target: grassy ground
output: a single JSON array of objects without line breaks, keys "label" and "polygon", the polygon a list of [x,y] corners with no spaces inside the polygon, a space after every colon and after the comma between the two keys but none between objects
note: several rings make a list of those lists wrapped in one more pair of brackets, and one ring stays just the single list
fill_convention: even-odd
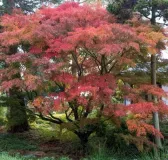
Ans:
[{"label": "grassy ground", "polygon": [[[125,152],[117,152],[110,150],[105,149],[105,147],[100,144],[95,146],[94,142],[94,138],[92,141],[91,139],[92,147],[95,147],[90,153],[89,155],[83,157],[81,153],[80,154],[80,149],[79,145],[76,140],[72,143],[71,141],[61,141],[52,137],[52,136],[51,132],[50,135],[52,139],[44,139],[44,136],[49,134],[43,132],[43,134],[33,130],[33,131],[22,134],[17,134],[13,135],[4,133],[0,135],[0,149],[1,153],[0,156],[0,160],[81,160],[134,160],[154,160],[153,154],[135,155],[133,151],[131,155],[130,153],[129,155]],[[164,152],[161,156],[161,160],[168,160],[168,153]]]},{"label": "grassy ground", "polygon": [[[156,158],[153,157],[155,156],[149,155],[143,155],[139,157],[135,157],[129,158],[131,157],[125,157],[121,158],[120,156],[120,158],[114,154],[113,156],[111,155],[105,154],[107,153],[102,152],[102,153],[95,154],[87,157],[88,158],[83,158],[80,160],[167,160],[168,158],[168,156],[164,155],[163,157],[162,155],[160,159]],[[66,157],[55,158],[53,157],[48,157],[38,158],[32,155],[22,156],[17,154],[13,155],[9,155],[9,153],[1,153],[0,156],[0,160],[73,160],[73,159]]]},{"label": "grassy ground", "polygon": [[[81,147],[77,138],[73,133],[67,131],[66,129],[61,132],[58,126],[50,124],[41,120],[38,120],[30,125],[32,129],[26,133],[14,134],[10,134],[5,132],[3,125],[5,124],[3,119],[3,121],[0,125],[0,160],[155,160],[154,156],[150,153],[146,154],[135,154],[135,150],[130,150],[129,148],[129,153],[127,152],[127,148],[117,152],[112,150],[107,150],[104,145],[102,141],[93,137],[90,139],[90,143],[88,149],[88,155],[83,156],[82,152]],[[160,160],[164,160],[168,160],[168,155],[167,150],[160,155]],[[157,157],[156,160],[159,160]]]}]

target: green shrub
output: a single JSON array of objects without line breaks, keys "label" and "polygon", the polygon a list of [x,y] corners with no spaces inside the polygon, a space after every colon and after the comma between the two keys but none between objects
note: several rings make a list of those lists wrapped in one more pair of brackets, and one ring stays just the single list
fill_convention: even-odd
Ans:
[{"label": "green shrub", "polygon": [[[109,148],[107,149],[112,150],[116,153],[119,153],[119,155],[126,156],[132,155],[134,152],[135,156],[137,154],[139,154],[138,149],[137,151],[135,144],[131,142],[131,138],[132,138],[127,128],[124,120],[122,120],[119,127],[118,127],[113,123],[115,122],[108,120],[110,121],[106,121],[106,123],[104,123],[100,124],[100,129],[99,127],[96,133],[97,139],[93,142],[95,143],[100,140],[103,141],[98,143],[103,143],[104,147]],[[124,139],[124,137],[129,137],[130,135],[130,140],[129,138],[125,139],[127,138]]]}]

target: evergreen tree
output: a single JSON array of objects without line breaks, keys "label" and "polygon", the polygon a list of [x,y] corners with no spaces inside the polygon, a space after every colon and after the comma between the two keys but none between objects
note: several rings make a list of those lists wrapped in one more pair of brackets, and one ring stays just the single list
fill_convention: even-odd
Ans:
[{"label": "evergreen tree", "polygon": [[56,4],[54,3],[59,3],[62,1],[58,0],[3,0],[2,2],[1,11],[1,15],[5,13],[11,14],[12,10],[15,8],[19,8],[26,13],[31,13],[35,11],[35,9],[39,8],[42,4],[43,5],[50,3]]}]

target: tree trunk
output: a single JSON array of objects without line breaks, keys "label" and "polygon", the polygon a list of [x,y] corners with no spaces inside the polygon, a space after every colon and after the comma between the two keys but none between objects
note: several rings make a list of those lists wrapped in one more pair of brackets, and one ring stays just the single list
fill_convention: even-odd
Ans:
[{"label": "tree trunk", "polygon": [[15,90],[12,92],[11,93],[9,97],[8,108],[7,118],[8,122],[7,127],[8,125],[8,132],[13,133],[28,131],[29,129],[29,127],[27,117],[25,104],[24,100],[24,96],[20,93]]},{"label": "tree trunk", "polygon": [[[151,55],[151,84],[156,86],[157,85],[156,82],[156,55]],[[154,112],[153,115],[153,120],[154,126],[159,132],[160,130],[159,121],[159,117],[158,112]],[[160,148],[162,148],[161,139],[160,137],[156,136],[155,137],[155,141],[156,145]],[[158,97],[154,96],[154,103],[157,103],[157,98]]]},{"label": "tree trunk", "polygon": [[88,139],[90,135],[92,132],[75,132],[75,133],[78,137],[80,139],[81,147],[82,145],[83,155],[85,155],[87,151],[87,147]]},{"label": "tree trunk", "polygon": [[8,123],[7,121],[8,125],[7,123],[8,127],[8,132],[13,133],[15,133],[27,131],[29,130],[29,126],[28,124],[26,112],[24,106],[10,106],[8,109],[8,113],[7,117]]},{"label": "tree trunk", "polygon": [[[156,60],[156,54],[152,54],[151,57],[151,84],[155,86],[157,85],[156,80],[157,82],[156,77],[156,65],[157,61]],[[160,130],[159,121],[159,117],[158,112],[154,112],[153,115],[153,120],[154,126],[159,132]],[[151,23],[152,25],[156,25],[156,14],[157,10],[155,6],[152,7],[152,12]],[[162,148],[161,138],[157,136],[155,136],[155,142],[158,148]],[[157,103],[157,98],[158,97],[154,96],[154,103]]]}]

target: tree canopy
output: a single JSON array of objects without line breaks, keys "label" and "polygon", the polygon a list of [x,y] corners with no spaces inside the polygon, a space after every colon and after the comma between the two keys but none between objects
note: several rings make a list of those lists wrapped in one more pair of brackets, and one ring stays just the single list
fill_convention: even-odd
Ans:
[{"label": "tree canopy", "polygon": [[[135,66],[140,56],[148,57],[148,50],[152,53],[160,51],[160,43],[164,44],[165,37],[161,30],[157,30],[149,24],[139,22],[135,18],[127,24],[118,24],[115,16],[108,13],[105,9],[98,6],[80,5],[76,3],[67,2],[55,8],[43,8],[34,14],[26,15],[20,11],[16,11],[11,15],[4,15],[1,20],[0,47],[0,59],[4,66],[0,71],[1,85],[1,92],[8,92],[13,89],[26,93],[29,100],[29,106],[33,108],[38,116],[45,120],[58,124],[74,132],[80,139],[84,147],[90,135],[95,132],[102,117],[106,119],[111,119],[117,127],[121,125],[123,119],[125,119],[125,123],[131,135],[129,138],[136,143],[138,148],[142,149],[144,144],[151,144],[147,138],[147,133],[162,137],[162,134],[150,124],[148,123],[149,115],[156,111],[166,114],[168,111],[161,99],[157,105],[152,102],[146,102],[144,93],[151,94],[160,97],[165,95],[164,91],[156,86],[151,85],[143,82],[132,87],[124,85],[119,85],[118,81],[121,80],[125,83],[133,80],[129,77],[122,78],[123,73],[128,69]],[[126,108],[123,104],[117,104],[111,100],[117,95],[117,90],[123,91],[121,97],[130,99],[134,102]],[[64,118],[57,117],[54,112],[64,112]],[[34,97],[30,96],[35,93]],[[137,137],[136,141],[133,137]],[[140,144],[137,140],[140,140]]]}]

